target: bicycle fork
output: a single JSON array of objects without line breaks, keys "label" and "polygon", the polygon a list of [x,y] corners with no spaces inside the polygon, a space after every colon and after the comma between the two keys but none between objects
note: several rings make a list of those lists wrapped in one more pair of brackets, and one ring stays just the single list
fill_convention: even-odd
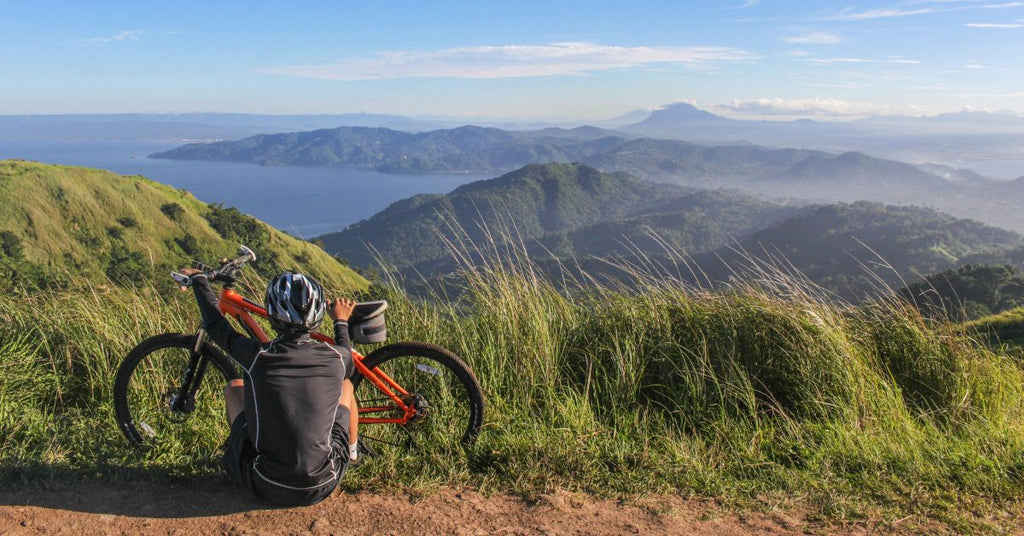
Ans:
[{"label": "bicycle fork", "polygon": [[176,393],[171,396],[169,407],[173,414],[187,414],[195,409],[195,395],[201,384],[208,362],[203,356],[202,347],[205,342],[206,332],[204,328],[199,328],[196,333],[194,343],[191,349],[189,363],[182,375],[181,384]]}]

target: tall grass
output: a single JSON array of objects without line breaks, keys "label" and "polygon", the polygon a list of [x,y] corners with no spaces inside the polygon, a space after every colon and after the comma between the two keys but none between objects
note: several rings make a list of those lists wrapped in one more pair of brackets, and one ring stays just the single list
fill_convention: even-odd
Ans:
[{"label": "tall grass", "polygon": [[[473,367],[487,397],[487,424],[477,444],[459,456],[417,455],[378,458],[353,470],[345,485],[356,488],[423,487],[454,484],[532,494],[559,487],[611,495],[678,492],[738,500],[805,497],[829,515],[851,518],[879,508],[887,517],[918,513],[953,517],[964,502],[1006,501],[1020,497],[1024,476],[1024,380],[1019,362],[949,325],[931,322],[900,301],[877,301],[857,307],[835,302],[795,275],[765,269],[742,285],[712,291],[638,273],[630,289],[591,285],[568,292],[548,281],[520,254],[510,260],[467,264],[459,297],[411,300],[392,283],[373,291],[389,300],[388,325],[391,340],[424,340],[452,349]],[[166,331],[190,331],[198,321],[192,297],[149,288],[69,294],[35,294],[22,298],[0,297],[0,467],[6,475],[28,478],[59,471],[146,474],[215,474],[217,431],[158,456],[129,449],[112,419],[111,387],[118,362],[138,340]]]}]

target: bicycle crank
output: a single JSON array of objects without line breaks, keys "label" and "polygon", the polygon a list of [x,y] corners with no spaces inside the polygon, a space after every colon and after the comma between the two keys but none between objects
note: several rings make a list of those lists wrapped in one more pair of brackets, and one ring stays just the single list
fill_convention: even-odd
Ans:
[{"label": "bicycle crank", "polygon": [[416,411],[405,425],[408,428],[414,428],[420,425],[423,421],[429,417],[430,411],[430,407],[428,402],[425,397],[417,393],[412,393],[402,397],[403,403],[413,408]]}]

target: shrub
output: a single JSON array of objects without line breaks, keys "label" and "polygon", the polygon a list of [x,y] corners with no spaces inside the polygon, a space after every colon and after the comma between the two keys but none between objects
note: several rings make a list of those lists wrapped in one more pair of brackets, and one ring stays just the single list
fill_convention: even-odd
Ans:
[{"label": "shrub", "polygon": [[256,250],[260,249],[269,239],[269,231],[254,218],[243,213],[233,207],[225,209],[221,203],[209,204],[209,211],[204,215],[210,224],[224,239],[240,242]]},{"label": "shrub", "polygon": [[179,221],[180,217],[184,214],[184,208],[178,203],[173,202],[161,205],[160,209],[162,213],[170,219],[174,221]]},{"label": "shrub", "polygon": [[113,281],[120,284],[134,284],[150,280],[153,273],[153,269],[143,252],[130,250],[122,243],[117,243],[111,249],[105,274]]},{"label": "shrub", "polygon": [[17,235],[10,231],[4,230],[6,231],[0,231],[0,254],[7,258],[15,260],[20,260],[23,256],[23,245],[21,240]]}]

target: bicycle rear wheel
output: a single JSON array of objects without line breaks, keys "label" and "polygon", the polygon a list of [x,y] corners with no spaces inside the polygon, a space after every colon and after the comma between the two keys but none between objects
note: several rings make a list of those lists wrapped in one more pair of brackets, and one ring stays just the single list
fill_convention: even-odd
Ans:
[{"label": "bicycle rear wheel", "polygon": [[229,435],[222,389],[230,379],[239,377],[230,360],[210,344],[204,343],[198,356],[191,354],[195,341],[194,335],[168,333],[152,337],[142,342],[128,354],[119,369],[115,380],[114,393],[115,412],[119,427],[132,444],[149,448],[213,451]]},{"label": "bicycle rear wheel", "polygon": [[368,355],[363,362],[369,369],[382,371],[409,393],[402,398],[417,409],[417,415],[405,424],[365,422],[369,419],[401,418],[404,414],[383,392],[358,373],[352,379],[360,409],[359,439],[371,452],[417,450],[471,445],[475,440],[484,420],[484,402],[481,388],[471,369],[457,356],[444,348],[422,342],[401,342],[382,347]]}]

